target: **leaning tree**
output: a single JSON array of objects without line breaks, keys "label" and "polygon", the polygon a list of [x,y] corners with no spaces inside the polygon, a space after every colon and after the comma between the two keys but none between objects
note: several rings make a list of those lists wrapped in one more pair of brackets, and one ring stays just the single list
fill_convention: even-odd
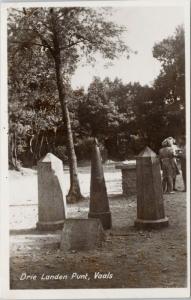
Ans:
[{"label": "leaning tree", "polygon": [[[129,52],[129,49],[122,39],[122,33],[127,29],[117,25],[107,18],[109,9],[107,8],[71,7],[54,8],[54,7],[36,7],[34,8],[23,8],[22,10],[12,9],[9,11],[8,32],[8,39],[9,51],[13,54],[11,60],[18,56],[19,52],[30,60],[29,52],[38,55],[40,48],[40,56],[42,59],[36,67],[36,71],[38,74],[38,68],[44,64],[47,73],[50,73],[57,89],[58,100],[61,107],[62,117],[67,133],[67,142],[70,172],[70,188],[66,201],[70,203],[79,201],[82,197],[79,184],[77,169],[77,163],[74,146],[71,125],[70,116],[68,108],[68,87],[71,77],[82,58],[86,57],[88,62],[94,61],[94,53],[100,52],[105,59],[114,60],[119,54]],[[27,76],[30,80],[30,71]],[[26,63],[26,73],[28,72]]]}]

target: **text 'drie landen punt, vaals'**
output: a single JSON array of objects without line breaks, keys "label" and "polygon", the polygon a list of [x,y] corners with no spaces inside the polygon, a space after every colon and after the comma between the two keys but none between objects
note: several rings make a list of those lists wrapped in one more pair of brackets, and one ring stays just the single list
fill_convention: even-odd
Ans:
[{"label": "text 'drie landen punt, vaals'", "polygon": [[106,273],[96,272],[89,274],[91,273],[80,273],[74,272],[70,274],[69,273],[45,274],[47,273],[37,274],[27,274],[26,272],[22,272],[24,273],[21,273],[20,278],[21,281],[35,281],[39,280],[44,281],[54,280],[58,281],[69,280],[89,280],[93,279],[95,280],[104,279],[108,280],[113,278],[114,274],[109,272]]}]

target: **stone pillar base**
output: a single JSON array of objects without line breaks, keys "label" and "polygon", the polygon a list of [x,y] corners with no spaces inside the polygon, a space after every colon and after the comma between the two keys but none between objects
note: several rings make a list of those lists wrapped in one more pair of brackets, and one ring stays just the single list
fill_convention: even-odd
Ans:
[{"label": "stone pillar base", "polygon": [[100,219],[101,222],[104,229],[110,229],[112,225],[111,214],[111,212],[98,213],[90,212],[88,214],[88,218],[95,218]]},{"label": "stone pillar base", "polygon": [[166,216],[165,218],[157,220],[150,220],[136,219],[134,225],[135,223],[135,227],[137,227],[139,229],[159,229],[165,227],[167,227],[169,224],[168,218]]},{"label": "stone pillar base", "polygon": [[60,221],[46,222],[42,222],[40,221],[36,223],[37,228],[38,230],[47,231],[53,231],[61,229],[63,229],[63,225],[65,220],[58,220]]},{"label": "stone pillar base", "polygon": [[65,252],[72,251],[70,250],[83,251],[93,250],[102,246],[102,242],[104,241],[105,237],[102,225],[100,219],[91,218],[89,219],[66,219],[64,223],[63,229],[61,233],[61,238],[60,249]]}]

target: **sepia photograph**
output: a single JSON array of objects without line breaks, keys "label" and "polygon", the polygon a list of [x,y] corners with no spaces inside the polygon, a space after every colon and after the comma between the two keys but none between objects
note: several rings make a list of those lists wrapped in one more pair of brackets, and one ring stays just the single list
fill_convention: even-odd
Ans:
[{"label": "sepia photograph", "polygon": [[[97,298],[96,290],[101,290],[99,296],[114,297],[119,289],[125,293],[120,297],[143,297],[145,288],[152,297],[167,296],[188,297],[190,292],[190,207],[189,164],[190,160],[189,51],[189,1],[167,1],[136,1],[42,2],[8,3],[2,7],[4,36],[0,39],[4,46],[2,63],[5,69],[3,85],[5,96],[1,105],[1,116],[5,118],[1,142],[4,138],[6,148],[3,160],[7,161],[7,171],[2,179],[7,189],[7,198],[2,194],[7,210],[8,230],[7,245],[8,269],[7,288],[13,297],[18,293],[27,299],[33,290],[51,290],[46,298],[70,297],[81,299],[83,291],[89,291],[88,298]],[[62,295],[56,293],[63,289]],[[164,293],[159,295],[158,289]],[[68,289],[71,294],[65,294]]]}]

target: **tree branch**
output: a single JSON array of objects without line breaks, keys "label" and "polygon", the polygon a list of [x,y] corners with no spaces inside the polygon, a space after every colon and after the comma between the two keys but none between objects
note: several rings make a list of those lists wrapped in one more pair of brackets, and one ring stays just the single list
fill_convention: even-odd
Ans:
[{"label": "tree branch", "polygon": [[81,42],[86,41],[91,44],[96,44],[96,41],[95,43],[91,40],[89,40],[89,39],[82,36],[83,35],[78,35],[79,39],[75,42],[70,43],[66,46],[65,47],[61,47],[60,50],[63,50],[71,48],[71,47],[81,43]]},{"label": "tree branch", "polygon": [[42,42],[44,47],[48,48],[50,52],[52,55],[53,57],[54,55],[54,51],[47,41],[48,40],[45,40],[43,36],[39,33],[37,29],[33,27],[34,32],[38,35]]},{"label": "tree branch", "polygon": [[42,47],[44,47],[48,48],[46,45],[38,43],[36,43],[28,41],[13,41],[9,43],[16,44],[29,44],[30,42],[30,45],[34,45]]},{"label": "tree branch", "polygon": [[71,47],[76,45],[82,42],[82,40],[78,40],[78,41],[71,43],[70,43],[66,46],[65,47],[61,47],[60,50],[63,50],[71,48]]}]

